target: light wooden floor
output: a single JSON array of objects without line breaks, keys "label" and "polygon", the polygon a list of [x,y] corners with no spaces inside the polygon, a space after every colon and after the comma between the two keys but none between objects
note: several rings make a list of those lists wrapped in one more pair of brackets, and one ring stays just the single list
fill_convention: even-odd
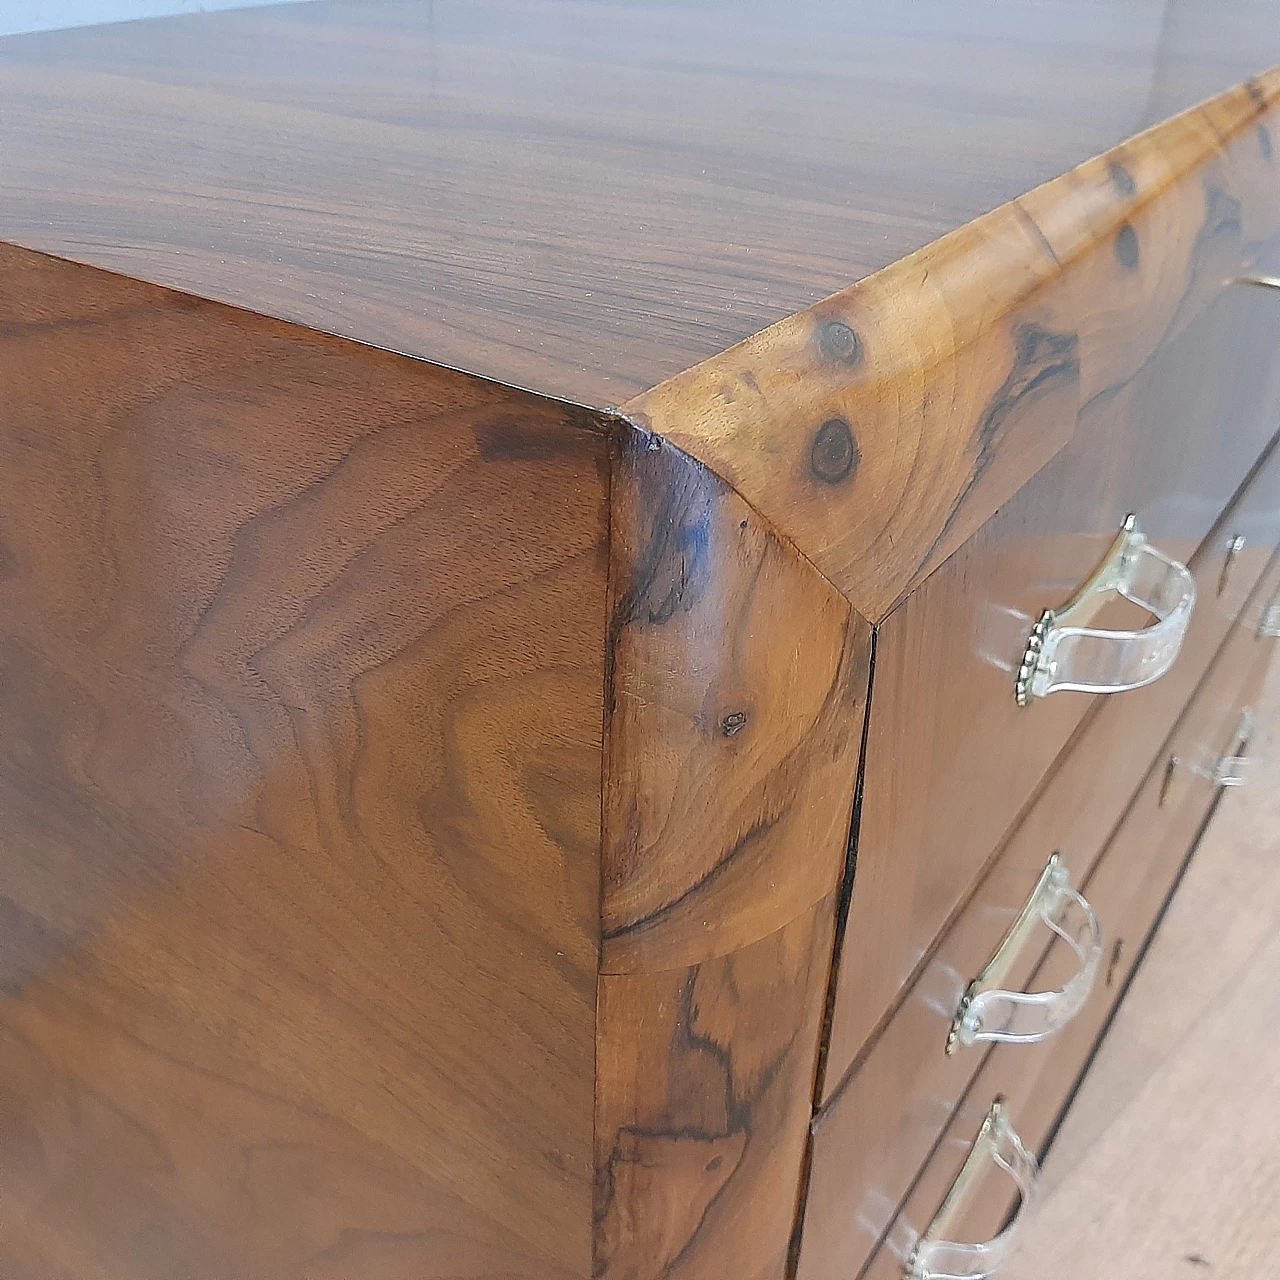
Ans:
[{"label": "light wooden floor", "polygon": [[1280,1277],[1280,672],[1275,672],[1263,703],[1258,757],[1248,785],[1227,794],[1045,1163],[1043,1193],[1003,1280],[1275,1280]]}]

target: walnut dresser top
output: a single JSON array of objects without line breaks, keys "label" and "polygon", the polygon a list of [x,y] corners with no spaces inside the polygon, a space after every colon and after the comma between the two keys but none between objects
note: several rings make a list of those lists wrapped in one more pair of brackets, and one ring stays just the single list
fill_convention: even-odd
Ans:
[{"label": "walnut dresser top", "polygon": [[1262,1],[1165,5],[1154,0],[975,0],[614,3],[552,0],[326,0],[0,39],[0,239],[150,280],[584,405],[609,408],[894,261],[1169,116],[1280,62],[1280,18]]}]

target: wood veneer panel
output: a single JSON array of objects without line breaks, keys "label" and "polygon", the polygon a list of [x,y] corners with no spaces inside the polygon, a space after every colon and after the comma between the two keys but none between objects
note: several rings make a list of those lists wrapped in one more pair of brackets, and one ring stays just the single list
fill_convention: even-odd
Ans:
[{"label": "wood veneer panel", "polygon": [[798,1203],[838,896],[833,893],[795,920],[761,940],[701,964],[659,972],[600,977],[597,1140],[596,1273],[611,1280],[644,1280],[657,1275],[683,1280],[731,1274],[749,1280],[782,1280]]},{"label": "wood veneer panel", "polygon": [[[1186,562],[1274,429],[1280,407],[1280,373],[1272,357],[1280,331],[1280,310],[1272,293],[1229,283],[1251,263],[1280,257],[1280,172],[1253,126],[1131,216],[1105,250],[1071,258],[1074,242],[1089,243],[1118,183],[1140,184],[1142,164],[1154,165],[1165,152],[1142,152],[1121,172],[1113,155],[1063,179],[1074,221],[1042,192],[1032,194],[1047,210],[1039,219],[1072,266],[1060,284],[1099,324],[1080,331],[1081,404],[1070,443],[897,607],[879,629],[876,706],[871,720],[858,869],[836,999],[826,1094],[835,1088],[1094,699],[1065,692],[1020,709],[1011,686],[1033,622],[1045,608],[1065,602],[1102,557],[1127,513],[1135,512],[1154,545]],[[1195,151],[1207,126],[1205,113],[1171,124],[1168,146]],[[1146,305],[1143,323],[1118,342],[1117,325]]]},{"label": "wood veneer panel", "polygon": [[0,953],[0,1255],[17,1274],[119,1277],[396,1278],[441,1274],[562,1280],[589,1275],[603,662],[606,621],[606,439],[545,400],[7,247],[0,251],[0,793],[4,946]]},{"label": "wood veneer panel", "polygon": [[835,916],[850,826],[869,678],[870,630],[839,595],[705,468],[657,438],[626,430],[620,435],[612,481],[611,596],[596,1137],[598,1273],[613,1280],[728,1275],[781,1280],[796,1211],[830,967]]},{"label": "wood veneer panel", "polygon": [[[1128,700],[1103,699],[1058,762],[1044,787],[906,995],[902,1005],[842,1087],[815,1117],[813,1158],[797,1280],[850,1275],[868,1257],[983,1061],[986,1046],[945,1053],[950,1026],[969,982],[978,975],[1026,901],[1052,852],[1059,852],[1076,886],[1083,884],[1149,768],[1239,614],[1244,627],[1254,627],[1276,589],[1278,564],[1246,601],[1234,595],[1234,608],[1220,608],[1212,586],[1222,570],[1219,538],[1195,567],[1202,598],[1187,639],[1187,661]],[[1271,470],[1263,472],[1225,528],[1249,528],[1269,535],[1268,560],[1280,535],[1280,453],[1273,453]],[[1029,946],[1005,985],[1021,990],[1040,963],[1052,935],[1045,928],[1037,946]],[[1053,980],[1043,980],[1037,989],[1051,989]]]},{"label": "wood veneer panel", "polygon": [[798,917],[837,887],[843,872],[869,675],[870,631],[843,599],[740,499],[700,465],[655,437],[632,431],[620,440],[612,488],[610,668],[601,971],[614,973],[671,969],[721,955],[761,938]]},{"label": "wood veneer panel", "polygon": [[[1205,245],[1224,224],[1275,224],[1275,184],[1269,132],[1258,128],[1280,88],[1280,70],[1224,94],[1210,107],[1192,110],[974,222],[864,281],[626,403],[625,413],[705,462],[768,518],[873,622],[881,621],[901,597],[966,540],[1076,434],[1078,410],[1124,387],[1159,346],[1226,287],[1223,276],[1200,271]],[[1221,181],[1225,202],[1208,200],[1201,176],[1234,137],[1238,140]],[[1140,238],[1133,225],[1141,216],[1155,233]]]},{"label": "wood veneer panel", "polygon": [[[1214,559],[1219,570],[1198,571],[1198,612],[1223,619],[1214,597],[1226,533],[1196,550],[1280,421],[1280,368],[1273,356],[1280,334],[1280,307],[1269,291],[1220,287],[1248,252],[1237,226],[1224,222],[1222,231],[1204,235],[1191,280],[1214,281],[1213,302],[1199,309],[1189,289],[1184,324],[1172,327],[1136,374],[1090,399],[1072,442],[896,609],[880,628],[855,884],[849,910],[847,947],[838,977],[824,1097],[829,1095],[888,1011],[1080,723],[1100,698],[1063,692],[1021,708],[1014,697],[1014,678],[1035,618],[1068,600],[1105,554],[1126,515],[1133,511],[1154,546],[1182,561]],[[1193,642],[1182,651],[1168,680],[1187,691],[1212,653]],[[1141,722],[1148,696],[1138,690],[1113,696],[1118,715]],[[1144,615],[1124,605],[1099,618],[1099,625],[1141,625]],[[1262,554],[1275,545],[1270,494],[1262,495]],[[1160,230],[1137,219],[1144,242]]]},{"label": "wood veneer panel", "polygon": [[[988,1058],[907,1199],[884,1244],[866,1269],[864,1280],[898,1280],[906,1256],[950,1187],[985,1113],[996,1095],[1004,1095],[1015,1127],[1030,1149],[1041,1154],[1116,1001],[1120,998],[1187,855],[1193,849],[1214,801],[1211,767],[1235,742],[1241,707],[1253,706],[1274,655],[1275,642],[1243,626],[1236,628],[1172,738],[1156,761],[1125,819],[1083,889],[1098,912],[1108,956],[1091,1000],[1074,1020],[1041,1045],[998,1045]],[[988,1239],[999,1230],[1016,1200],[1003,1176],[992,1169],[958,1229],[962,1239]],[[1074,964],[1061,945],[1053,946],[1036,977],[1036,984],[1053,987]],[[1171,785],[1164,787],[1165,761],[1169,751],[1181,760]],[[1276,572],[1268,575],[1274,591]]]},{"label": "wood veneer panel", "polygon": [[1280,59],[1280,17],[1259,0],[1197,0],[1170,8],[1159,0],[1007,0],[996,10],[981,0],[759,2],[483,0],[394,3],[351,0],[12,37],[0,42],[0,145],[5,181],[0,237],[597,406],[613,405],[862,278],[1175,112],[1222,91]]}]

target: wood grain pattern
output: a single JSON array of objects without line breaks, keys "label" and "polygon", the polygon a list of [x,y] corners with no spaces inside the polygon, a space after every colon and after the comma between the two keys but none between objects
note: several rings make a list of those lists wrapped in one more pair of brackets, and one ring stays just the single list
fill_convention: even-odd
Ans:
[{"label": "wood grain pattern", "polygon": [[1159,121],[1280,61],[1280,15],[1264,0],[1197,0],[1170,8],[1159,0],[1005,0],[998,12],[980,0],[741,3],[737,0],[573,0],[343,0],[8,38],[0,43],[0,145],[5,181],[0,237],[583,403],[610,407],[880,269]]},{"label": "wood grain pattern", "polygon": [[[1125,222],[1138,259],[1126,268],[1113,251],[1083,253],[1097,238],[1121,171],[1113,154],[1028,197],[1062,258],[1073,263],[1056,287],[1091,322],[1080,329],[1081,404],[1071,442],[893,612],[880,629],[876,710],[869,729],[868,772],[860,838],[859,880],[851,904],[848,932],[858,943],[842,962],[824,1092],[828,1097],[922,958],[1091,703],[1085,695],[1061,694],[1022,710],[1007,693],[1032,624],[1043,609],[1066,599],[1100,559],[1126,514],[1135,511],[1156,545],[1185,561],[1274,428],[1280,397],[1280,374],[1271,358],[1280,329],[1274,298],[1229,283],[1248,263],[1276,258],[1279,202],[1265,193],[1275,181],[1256,131],[1247,130]],[[1205,120],[1194,114],[1164,127],[1165,147],[1126,147],[1126,185],[1154,184],[1205,145]]]},{"label": "wood grain pattern", "polygon": [[[868,734],[868,762],[859,838],[858,879],[850,905],[848,936],[857,942],[841,964],[824,1095],[829,1096],[984,867],[1096,698],[1061,692],[1023,709],[1012,696],[1012,681],[1034,622],[1045,608],[1062,604],[1095,568],[1127,514],[1134,511],[1155,546],[1185,562],[1212,559],[1220,567],[1225,531],[1194,553],[1275,429],[1280,413],[1280,370],[1271,357],[1280,336],[1280,308],[1268,293],[1217,286],[1212,301],[1163,338],[1136,373],[1090,398],[1072,442],[898,608],[878,630],[876,694]],[[1202,268],[1185,277],[1190,300],[1196,280],[1210,274],[1221,282],[1246,250],[1234,230],[1205,238]],[[1194,644],[1179,655],[1174,682],[1184,694],[1213,651]],[[1266,492],[1256,508],[1264,556],[1274,544],[1273,494]],[[1199,608],[1223,624],[1214,569],[1202,578]],[[1142,625],[1140,611],[1122,605],[1099,625]],[[1127,693],[1116,697],[1138,726],[1144,722],[1144,697]]]},{"label": "wood grain pattern", "polygon": [[[1216,791],[1210,778],[1185,767],[1161,804],[1165,756],[1162,752],[1097,867],[1085,882],[1085,893],[1098,912],[1106,944],[1116,954],[1082,1013],[1047,1042],[1034,1046],[999,1046],[992,1051],[947,1129],[936,1152],[913,1187],[885,1241],[864,1272],[864,1280],[895,1280],[910,1249],[949,1188],[983,1115],[997,1093],[1006,1096],[1015,1127],[1032,1150],[1041,1152],[1108,1016],[1123,991],[1169,891],[1210,810]],[[1273,656],[1274,641],[1262,640],[1246,626],[1236,629],[1167,746],[1185,765],[1213,763],[1233,740],[1241,708],[1255,699]],[[998,1231],[1014,1200],[999,1175],[990,1178],[961,1227],[967,1239],[985,1239]],[[1070,962],[1056,945],[1042,963],[1035,982],[1052,985]]]},{"label": "wood grain pattern", "polygon": [[[1223,232],[1239,246],[1275,233],[1278,178],[1257,130],[1280,88],[1280,72],[1272,72],[1218,98],[1212,110],[1192,110],[955,232],[855,286],[626,403],[623,412],[706,463],[779,528],[872,622],[880,622],[902,596],[967,539],[1077,432],[1077,411],[1134,376],[1160,344],[1173,336],[1247,265],[1238,256],[1223,276],[1214,270]],[[1229,166],[1217,160],[1231,143]]]},{"label": "wood grain pattern", "polygon": [[[1207,809],[1220,795],[1206,775],[1225,751],[1238,746],[1237,731],[1241,708],[1255,709],[1274,655],[1274,640],[1260,638],[1242,626],[1226,645],[1222,663],[1198,693],[1189,718],[1198,723],[1182,723],[1104,858],[1088,881],[1087,894],[1102,904],[1113,961],[1104,976],[1104,997],[1091,1003],[1079,1023],[1066,1029],[1058,1054],[1041,1054],[1005,1088],[1014,1088],[1028,1140],[1041,1155],[1051,1139],[1083,1065],[1118,998],[1122,998],[1170,893],[1201,837]],[[994,1188],[977,1211],[988,1222],[1002,1213],[1001,1198]],[[1167,785],[1165,762],[1171,755],[1178,763]],[[1046,965],[1062,958],[1050,952]]]},{"label": "wood grain pattern", "polygon": [[838,896],[833,893],[795,920],[761,940],[702,964],[660,972],[600,977],[597,1118],[596,1274],[609,1280],[696,1280],[728,1274],[748,1280],[782,1280],[796,1213]]},{"label": "wood grain pattern", "polygon": [[[679,8],[505,0],[465,6],[336,3],[9,41],[0,45],[1,236],[361,339],[366,348],[7,247],[0,251],[0,928],[1,1265],[16,1276],[530,1280],[783,1279],[799,1203],[870,682],[872,623],[901,657],[882,687],[951,676],[919,614],[1007,534],[1057,539],[1039,483],[1086,502],[1080,542],[1041,569],[1074,582],[1126,508],[1181,497],[1178,467],[1216,469],[1178,535],[1195,544],[1261,444],[1251,417],[1222,444],[1207,431],[1149,433],[1130,421],[1148,382],[1172,360],[1198,378],[1220,319],[1226,284],[1280,229],[1269,120],[1280,72],[1263,76],[1013,203],[988,209],[1129,133],[1151,69],[1127,6],[1101,9],[1097,24],[1131,74],[1058,56],[1075,16],[1023,0],[994,41],[979,4]],[[872,846],[841,963],[872,995],[902,957],[876,945],[901,925],[907,952],[939,927],[1081,712],[1055,722],[1000,798],[875,739],[880,764],[925,780],[905,810],[934,824],[906,853]],[[990,776],[986,759],[938,698],[939,743]],[[1215,88],[1257,67],[1255,38],[1205,73]],[[890,864],[910,905],[905,917],[875,887]],[[1076,85],[1087,119],[1068,120],[1052,78]],[[920,252],[845,294],[820,298],[910,249]],[[931,858],[946,823],[965,832],[955,859]],[[1241,377],[1226,408],[1263,403]],[[625,413],[586,412],[516,386]]]},{"label": "wood grain pattern", "polygon": [[94,271],[6,248],[0,252],[0,673],[0,1110],[0,1173],[5,1199],[0,1248],[6,1274],[171,1280],[171,1276],[397,1280],[425,1275],[562,1280],[590,1273],[607,466],[606,437],[543,400]]},{"label": "wood grain pattern", "polygon": [[617,1280],[735,1275],[781,1280],[796,1213],[829,973],[835,916],[850,827],[869,678],[870,633],[848,604],[717,479],[675,448],[643,433],[625,430],[617,441],[612,482],[610,622],[597,1103],[597,1274]]},{"label": "wood grain pattern", "polygon": [[[1077,886],[1084,884],[1152,762],[1239,613],[1245,628],[1254,624],[1263,604],[1275,592],[1280,564],[1273,565],[1250,598],[1230,611],[1214,608],[1213,584],[1223,566],[1221,554],[1205,557],[1197,568],[1203,603],[1187,639],[1187,661],[1130,700],[1102,699],[1055,765],[1052,774],[912,986],[900,1008],[844,1084],[815,1118],[812,1171],[797,1276],[801,1280],[849,1275],[869,1256],[984,1059],[980,1048],[946,1056],[948,1030],[970,979],[976,977],[1021,909],[1051,853],[1060,853]],[[1270,513],[1271,550],[1280,538],[1280,454],[1276,454],[1224,528],[1253,527],[1248,510]],[[1029,983],[1053,937],[1046,928],[1009,976],[1014,988]],[[1239,641],[1225,665],[1240,664]]]},{"label": "wood grain pattern", "polygon": [[610,671],[602,908],[602,972],[676,969],[730,952],[781,928],[831,893],[843,874],[869,676],[870,632],[841,597],[707,470],[657,438],[636,431],[621,438],[612,482]]}]

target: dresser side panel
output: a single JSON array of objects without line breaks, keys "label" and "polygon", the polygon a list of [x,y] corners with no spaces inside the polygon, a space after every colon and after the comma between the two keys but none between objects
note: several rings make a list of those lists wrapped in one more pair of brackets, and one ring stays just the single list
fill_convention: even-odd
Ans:
[{"label": "dresser side panel", "polygon": [[420,363],[21,250],[0,248],[0,906],[5,922],[0,958],[0,1172],[6,1204],[0,1247],[6,1273],[150,1277],[521,1277],[580,1280],[589,1274],[607,527],[607,440],[550,403]]}]

